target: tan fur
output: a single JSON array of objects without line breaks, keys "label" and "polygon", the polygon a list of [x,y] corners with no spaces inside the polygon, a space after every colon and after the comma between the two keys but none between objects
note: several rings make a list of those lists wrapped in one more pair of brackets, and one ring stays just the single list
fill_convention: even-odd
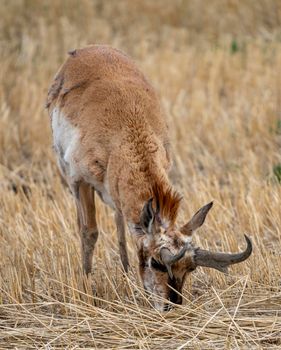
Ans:
[{"label": "tan fur", "polygon": [[114,209],[121,261],[126,272],[129,265],[126,246],[125,230],[126,224],[136,241],[140,273],[145,289],[153,295],[154,306],[161,310],[167,309],[165,298],[179,305],[182,301],[181,292],[186,276],[198,266],[212,267],[224,272],[229,264],[240,262],[249,257],[252,251],[252,244],[246,236],[247,249],[242,253],[232,255],[211,252],[195,249],[191,242],[191,234],[203,224],[207,214],[212,206],[212,202],[208,203],[195,213],[189,222],[179,229],[175,226],[181,197],[169,184],[168,173],[170,166],[169,142],[167,128],[158,97],[150,84],[131,59],[123,53],[107,46],[91,46],[86,48],[70,52],[68,58],[59,70],[49,91],[46,105],[50,113],[53,132],[54,146],[57,155],[59,168],[75,199],[81,240],[83,268],[87,275],[91,272],[93,252],[98,236],[98,231],[95,214],[95,192],[106,203]]},{"label": "tan fur", "polygon": [[[96,190],[103,200],[112,206],[116,212],[116,221],[121,259],[125,270],[129,269],[126,245],[124,220],[129,226],[132,233],[137,239],[137,244],[141,275],[144,281],[144,285],[148,284],[150,291],[156,290],[159,295],[168,297],[168,276],[166,272],[154,271],[149,264],[152,257],[158,260],[161,247],[166,246],[175,254],[185,243],[183,237],[174,227],[181,198],[172,188],[167,176],[170,165],[169,142],[166,124],[158,97],[150,84],[130,58],[120,51],[106,46],[92,46],[70,52],[69,56],[56,75],[53,83],[50,87],[46,104],[52,119],[55,144],[61,171],[76,199],[82,243],[83,264],[86,274],[90,272],[93,251],[98,233],[96,224],[93,192]],[[144,204],[151,198],[158,209],[157,217],[158,227],[157,234],[152,238],[142,233],[138,234],[133,230],[140,223],[140,217]],[[178,270],[178,278],[180,291],[187,270],[193,265],[191,253],[185,259],[182,266],[176,265],[174,271]],[[74,141],[68,146],[68,135],[72,136]],[[165,233],[161,231],[162,226],[169,230]]]},{"label": "tan fur", "polygon": [[167,219],[169,225],[172,226],[175,224],[181,199],[181,197],[177,192],[172,189],[172,187],[164,189],[161,185],[159,187],[159,183],[155,183],[152,190],[153,192],[153,196],[155,199],[156,203],[156,207],[159,208],[159,217],[163,219]]},{"label": "tan fur", "polygon": [[89,174],[102,183],[107,176],[109,181],[110,193],[117,208],[125,215],[127,220],[138,221],[139,213],[144,202],[152,193],[152,186],[154,182],[159,183],[161,187],[169,189],[169,185],[166,172],[170,165],[167,150],[169,145],[166,124],[164,120],[158,98],[152,87],[135,65],[126,55],[115,49],[105,46],[92,46],[81,50],[75,50],[58,72],[48,94],[47,105],[49,111],[56,107],[60,109],[72,124],[80,129],[81,137],[81,158],[78,162],[88,170]]}]

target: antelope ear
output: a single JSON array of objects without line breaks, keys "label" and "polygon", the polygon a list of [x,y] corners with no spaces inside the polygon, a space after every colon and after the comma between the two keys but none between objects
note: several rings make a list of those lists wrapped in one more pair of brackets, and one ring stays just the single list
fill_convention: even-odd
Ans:
[{"label": "antelope ear", "polygon": [[150,198],[145,204],[142,210],[140,219],[140,223],[142,227],[142,228],[146,233],[151,234],[153,233],[153,225],[155,218],[155,213],[152,205],[153,199],[154,198]]},{"label": "antelope ear", "polygon": [[190,235],[198,228],[203,224],[207,215],[213,204],[213,202],[210,202],[197,211],[188,223],[183,226],[180,230],[180,232],[186,235]]}]

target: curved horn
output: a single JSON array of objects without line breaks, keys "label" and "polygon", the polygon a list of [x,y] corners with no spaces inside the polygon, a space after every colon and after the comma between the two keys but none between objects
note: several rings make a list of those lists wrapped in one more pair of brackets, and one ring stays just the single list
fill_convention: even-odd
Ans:
[{"label": "curved horn", "polygon": [[173,279],[172,266],[175,263],[181,259],[184,255],[188,248],[188,245],[185,245],[180,251],[178,254],[174,255],[172,254],[168,248],[162,248],[160,251],[160,256],[163,263],[166,267],[169,275],[171,279]]},{"label": "curved horn", "polygon": [[227,272],[228,266],[234,264],[239,263],[247,259],[251,255],[252,251],[252,245],[251,241],[247,235],[244,235],[247,243],[247,247],[244,252],[231,254],[225,253],[216,253],[205,250],[199,249],[195,250],[195,254],[194,259],[197,266],[203,266],[213,268],[225,273]]}]

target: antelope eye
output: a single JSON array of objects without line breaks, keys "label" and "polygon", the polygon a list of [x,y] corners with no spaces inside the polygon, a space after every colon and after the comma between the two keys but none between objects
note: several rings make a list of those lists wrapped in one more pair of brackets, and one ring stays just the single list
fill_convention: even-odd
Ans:
[{"label": "antelope eye", "polygon": [[156,270],[163,272],[167,272],[167,270],[166,266],[160,263],[153,258],[151,260],[151,267],[155,269]]},{"label": "antelope eye", "polygon": [[134,230],[135,230],[137,234],[144,234],[144,233],[143,229],[141,225],[136,224],[135,226],[134,224]]}]

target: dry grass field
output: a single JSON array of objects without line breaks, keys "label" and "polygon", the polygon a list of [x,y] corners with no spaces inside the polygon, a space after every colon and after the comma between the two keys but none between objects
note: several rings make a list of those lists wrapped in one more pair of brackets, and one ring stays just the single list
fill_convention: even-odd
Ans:
[{"label": "dry grass field", "polygon": [[[196,0],[133,0],[106,1],[96,0],[57,0],[47,1],[25,0],[0,0],[0,297],[0,349],[265,349],[281,349],[281,26],[281,3],[277,0]],[[208,201],[214,200],[214,206],[204,226],[195,234],[194,241],[203,248],[233,252],[245,248],[243,233],[249,234],[254,246],[253,255],[245,262],[231,267],[228,276],[214,270],[199,268],[189,277],[183,292],[184,303],[165,313],[153,309],[143,290],[137,271],[137,259],[129,236],[129,251],[132,268],[128,276],[122,275],[112,211],[98,201],[97,216],[100,229],[100,237],[95,251],[92,281],[83,280],[80,262],[80,249],[74,203],[68,190],[61,181],[52,150],[49,120],[44,104],[48,87],[57,69],[67,56],[67,51],[93,43],[106,43],[122,49],[132,56],[159,92],[167,115],[175,161],[171,176],[184,198],[180,216],[182,222]]]}]

